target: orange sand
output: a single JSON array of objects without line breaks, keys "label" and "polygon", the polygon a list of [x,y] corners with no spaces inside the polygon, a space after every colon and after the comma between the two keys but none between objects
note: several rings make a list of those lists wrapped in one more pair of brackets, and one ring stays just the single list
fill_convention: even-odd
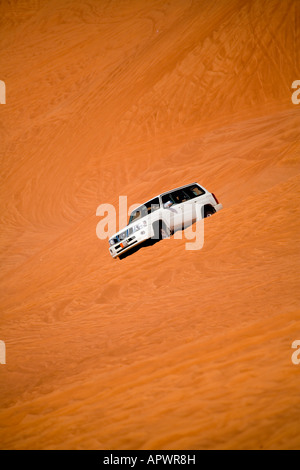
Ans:
[{"label": "orange sand", "polygon": [[[0,447],[6,449],[107,449],[300,448],[300,366],[292,365],[292,342],[300,338],[299,239],[300,107],[291,102],[293,80],[300,79],[300,2],[296,0],[209,0],[164,2],[160,0],[65,0],[12,0],[0,3],[1,33],[0,79],[7,84],[7,105],[0,105],[1,133],[1,314],[0,337],[7,345],[7,365],[0,365]],[[119,195],[128,195],[128,204],[140,203],[163,191],[195,180],[216,194],[225,208],[205,223],[205,244],[201,251],[185,251],[185,241],[167,240],[143,249],[121,261],[110,259],[107,242],[96,238],[96,208],[102,203],[118,204]]]}]

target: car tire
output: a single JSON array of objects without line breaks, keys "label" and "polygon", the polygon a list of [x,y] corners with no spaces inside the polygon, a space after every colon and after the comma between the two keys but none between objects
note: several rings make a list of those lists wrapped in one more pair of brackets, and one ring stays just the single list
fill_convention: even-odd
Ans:
[{"label": "car tire", "polygon": [[206,206],[204,209],[204,218],[210,217],[214,214],[215,214],[216,211],[215,210],[212,206]]}]

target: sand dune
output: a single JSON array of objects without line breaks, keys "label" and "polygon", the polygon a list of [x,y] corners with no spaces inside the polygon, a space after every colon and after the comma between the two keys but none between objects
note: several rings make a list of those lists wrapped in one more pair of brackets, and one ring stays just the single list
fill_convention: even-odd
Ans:
[{"label": "sand dune", "polygon": [[[0,71],[7,88],[7,103],[0,106],[1,160],[1,306],[0,339],[6,342],[7,363],[0,366],[0,448],[7,449],[195,449],[300,448],[300,367],[291,362],[293,340],[300,339],[299,247],[300,105],[293,105],[291,83],[300,77],[300,3],[296,0],[213,1],[102,1],[90,0],[14,1],[0,3],[2,21]],[[127,195],[129,204],[140,203],[163,191],[195,180],[216,194],[225,209],[205,221],[205,241],[202,251],[185,251],[185,240],[165,240],[118,261],[110,258],[107,241],[96,237],[96,208],[103,203],[118,205],[119,195]]]}]

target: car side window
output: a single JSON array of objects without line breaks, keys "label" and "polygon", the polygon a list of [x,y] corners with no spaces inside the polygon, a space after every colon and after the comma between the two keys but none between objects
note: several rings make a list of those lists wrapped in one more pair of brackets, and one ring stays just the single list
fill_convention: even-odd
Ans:
[{"label": "car side window", "polygon": [[179,190],[174,191],[170,193],[162,195],[162,199],[163,207],[166,208],[173,206],[171,205],[179,204],[183,203],[200,196],[204,194],[205,194],[205,192],[201,187],[196,184],[194,184]]},{"label": "car side window", "polygon": [[188,199],[188,197],[183,190],[179,190],[172,192],[171,195],[174,202],[174,204],[179,204],[187,201]]},{"label": "car side window", "polygon": [[172,206],[174,204],[174,200],[172,198],[170,194],[166,194],[162,196],[162,203],[164,208],[168,208]]},{"label": "car side window", "polygon": [[159,198],[156,198],[148,202],[144,205],[145,207],[146,214],[149,214],[154,212],[160,208],[160,205]]}]

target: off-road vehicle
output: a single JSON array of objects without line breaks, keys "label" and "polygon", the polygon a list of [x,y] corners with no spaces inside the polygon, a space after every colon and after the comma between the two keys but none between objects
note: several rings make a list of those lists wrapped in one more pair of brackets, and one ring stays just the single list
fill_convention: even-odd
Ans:
[{"label": "off-road vehicle", "polygon": [[193,183],[163,193],[151,199],[137,208],[131,213],[127,227],[124,228],[109,238],[109,251],[113,258],[119,257],[132,248],[141,243],[149,239],[155,239],[157,240],[167,238],[174,232],[190,225],[198,220],[212,215],[222,208],[215,195],[209,192],[197,183]]}]

